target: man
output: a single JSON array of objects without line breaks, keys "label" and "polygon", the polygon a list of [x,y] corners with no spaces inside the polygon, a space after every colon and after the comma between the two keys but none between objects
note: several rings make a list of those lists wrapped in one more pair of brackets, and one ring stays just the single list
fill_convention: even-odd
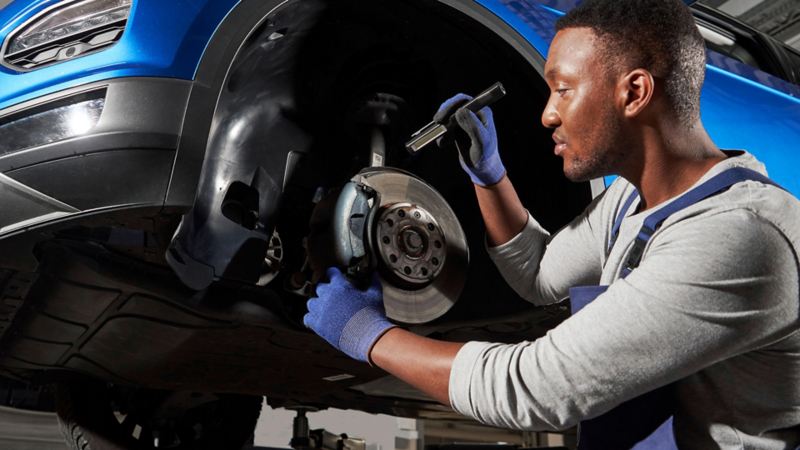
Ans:
[{"label": "man", "polygon": [[[476,115],[459,107],[469,98],[459,94],[441,106],[437,119],[453,113],[470,140],[469,148],[461,146],[461,164],[473,181],[487,230],[488,250],[509,284],[522,296],[536,304],[554,303],[572,293],[572,307],[583,308],[539,340],[512,345],[471,342],[465,344],[435,341],[393,326],[383,315],[379,283],[364,291],[357,290],[334,268],[309,304],[306,324],[338,348],[358,359],[368,360],[466,415],[496,426],[534,430],[567,428],[582,421],[581,448],[629,448],[640,441],[683,448],[792,449],[800,446],[800,342],[797,250],[800,246],[800,208],[797,201],[756,172],[764,172],[763,166],[746,152],[723,152],[714,145],[700,121],[699,102],[705,63],[704,43],[687,8],[680,0],[588,0],[559,20],[544,72],[551,91],[541,122],[553,131],[555,153],[563,159],[564,174],[575,182],[617,173],[621,177],[570,224],[551,237],[522,206],[500,160],[491,112],[486,108]],[[585,290],[569,290],[579,285],[598,285]],[[737,172],[745,178],[724,180]]]}]

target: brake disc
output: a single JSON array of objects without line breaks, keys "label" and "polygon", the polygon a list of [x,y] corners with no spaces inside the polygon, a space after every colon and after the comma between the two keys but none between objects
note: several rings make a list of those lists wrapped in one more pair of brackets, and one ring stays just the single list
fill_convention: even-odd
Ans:
[{"label": "brake disc", "polygon": [[459,298],[465,284],[469,260],[469,253],[465,235],[455,214],[440,194],[425,182],[408,173],[392,168],[371,168],[363,171],[353,178],[353,182],[369,187],[377,193],[377,205],[372,205],[367,226],[367,239],[372,258],[376,260],[383,287],[384,303],[388,317],[397,321],[416,324],[430,322],[447,312]]}]

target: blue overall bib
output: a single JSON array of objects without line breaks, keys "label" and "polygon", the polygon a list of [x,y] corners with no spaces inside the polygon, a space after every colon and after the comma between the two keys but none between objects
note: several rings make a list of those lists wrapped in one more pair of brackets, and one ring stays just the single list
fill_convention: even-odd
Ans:
[{"label": "blue overall bib", "polygon": [[[672,416],[676,406],[673,391],[674,385],[670,384],[656,389],[626,402],[595,418],[580,423],[578,450],[613,450],[624,449],[647,450],[677,450],[672,427]],[[650,238],[669,216],[704,199],[723,191],[741,181],[752,180],[780,187],[762,174],[746,168],[732,168],[715,176],[681,196],[646,218],[630,250],[620,275],[624,278],[639,265],[645,248]],[[572,314],[576,313],[607,290],[609,286],[579,286],[569,290]],[[613,247],[623,219],[639,193],[635,191],[624,203],[614,223],[608,247],[608,255]]]}]

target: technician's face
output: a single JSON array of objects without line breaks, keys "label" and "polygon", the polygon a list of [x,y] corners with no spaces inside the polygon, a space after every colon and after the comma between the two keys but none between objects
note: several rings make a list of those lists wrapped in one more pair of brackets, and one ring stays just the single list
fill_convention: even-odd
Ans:
[{"label": "technician's face", "polygon": [[563,169],[566,176],[572,181],[584,181],[616,172],[625,151],[622,132],[622,118],[614,107],[615,80],[605,72],[594,32],[587,28],[569,28],[559,32],[551,44],[545,68],[545,77],[551,93],[542,116],[543,126],[554,129],[555,154],[563,158]]}]

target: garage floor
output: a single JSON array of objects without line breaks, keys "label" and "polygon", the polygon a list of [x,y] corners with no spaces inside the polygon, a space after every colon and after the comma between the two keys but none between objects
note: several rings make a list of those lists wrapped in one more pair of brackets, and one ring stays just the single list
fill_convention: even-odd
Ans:
[{"label": "garage floor", "polygon": [[[29,450],[65,450],[65,445],[54,414],[0,407],[0,449]],[[312,429],[325,428],[336,433],[345,433],[367,439],[369,450],[388,450],[394,448],[398,419],[383,415],[371,415],[355,411],[344,411],[333,410],[309,414]],[[253,450],[261,448],[289,448],[289,443],[294,412],[285,410],[274,410],[265,405],[256,430],[255,442],[256,446]]]},{"label": "garage floor", "polygon": [[3,407],[0,407],[0,448],[20,450],[65,450],[64,442],[56,421],[55,415],[51,413],[46,413],[25,411]]},{"label": "garage floor", "polygon": [[[415,450],[420,448],[420,436],[424,436],[427,444],[440,444],[456,442],[473,442],[483,440],[527,447],[534,446],[556,446],[574,444],[574,437],[541,433],[526,435],[522,433],[481,427],[477,425],[436,422],[427,423],[384,415],[367,414],[359,411],[327,410],[308,414],[310,429],[323,428],[335,434],[347,433],[351,437],[364,438],[367,444],[367,450],[390,450],[394,449]],[[65,450],[65,446],[54,414],[0,407],[0,449],[29,450]],[[289,449],[294,412],[281,409],[273,409],[265,404],[256,429],[254,447],[247,450],[268,449]]]}]

